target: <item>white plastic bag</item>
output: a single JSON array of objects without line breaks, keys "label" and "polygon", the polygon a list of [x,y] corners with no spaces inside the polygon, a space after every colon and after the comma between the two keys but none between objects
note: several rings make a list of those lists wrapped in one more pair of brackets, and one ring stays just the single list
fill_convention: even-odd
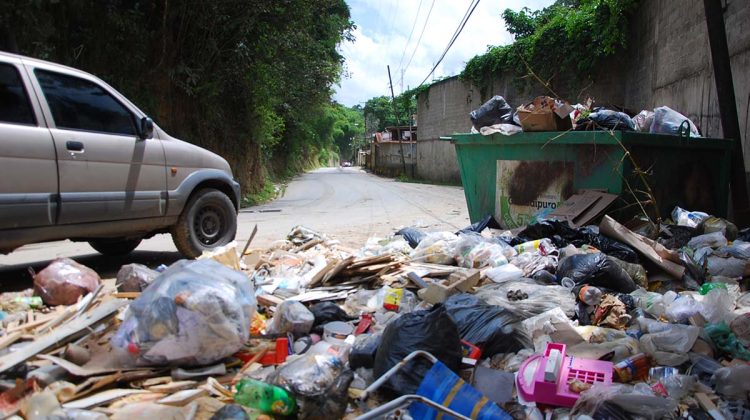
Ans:
[{"label": "white plastic bag", "polygon": [[137,298],[130,305],[123,322],[112,340],[113,347],[134,356],[138,365],[204,365],[213,363],[238,351],[249,338],[250,324],[256,310],[256,302],[251,283],[246,274],[229,268],[211,259],[194,261],[181,260],[169,267]]},{"label": "white plastic bag", "polygon": [[680,127],[685,121],[688,121],[691,137],[700,137],[697,127],[694,124],[690,119],[666,106],[662,106],[654,109],[654,117],[649,132],[656,134],[666,134],[679,135]]},{"label": "white plastic bag", "polygon": [[[481,235],[475,234],[460,234],[455,249],[455,258],[459,266],[467,268],[497,267],[507,264],[508,261],[504,254],[504,249],[502,245],[495,243],[487,242]],[[506,245],[507,249],[511,247]]]},{"label": "white plastic bag", "polygon": [[458,241],[458,236],[449,232],[435,232],[427,235],[411,253],[411,257],[413,261],[449,265],[454,264],[455,247]]}]

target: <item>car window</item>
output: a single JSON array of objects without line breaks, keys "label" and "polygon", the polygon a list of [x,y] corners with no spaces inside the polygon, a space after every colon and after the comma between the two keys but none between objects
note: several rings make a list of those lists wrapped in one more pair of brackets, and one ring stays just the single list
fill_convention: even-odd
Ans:
[{"label": "car window", "polygon": [[87,80],[52,72],[41,70],[34,70],[48,104],[57,128],[99,132],[128,135],[135,135],[135,131],[132,114],[120,103],[102,88],[96,84]]},{"label": "car window", "polygon": [[21,124],[36,125],[36,121],[27,94],[23,85],[18,71],[14,66],[4,63],[0,65],[0,122]]}]

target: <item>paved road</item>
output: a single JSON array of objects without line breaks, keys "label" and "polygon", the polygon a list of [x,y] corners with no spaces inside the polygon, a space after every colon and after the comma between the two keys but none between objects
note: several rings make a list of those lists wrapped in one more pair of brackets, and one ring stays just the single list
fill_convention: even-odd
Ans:
[{"label": "paved road", "polygon": [[[238,221],[237,242],[244,245],[254,225],[258,225],[259,231],[252,246],[263,247],[283,238],[296,225],[301,224],[323,232],[349,246],[358,248],[371,236],[384,236],[403,226],[416,225],[428,230],[455,230],[469,224],[463,190],[457,187],[404,183],[371,175],[357,168],[324,168],[301,175],[289,184],[281,197],[268,204],[242,209]],[[28,267],[40,270],[56,257],[70,257],[97,270],[104,277],[113,277],[121,265],[137,261],[152,267],[173,262],[180,258],[169,235],[158,235],[145,241],[131,255],[120,257],[105,257],[97,253],[85,243],[63,241],[25,246],[8,255],[0,255],[0,290],[23,289],[31,285]]]}]

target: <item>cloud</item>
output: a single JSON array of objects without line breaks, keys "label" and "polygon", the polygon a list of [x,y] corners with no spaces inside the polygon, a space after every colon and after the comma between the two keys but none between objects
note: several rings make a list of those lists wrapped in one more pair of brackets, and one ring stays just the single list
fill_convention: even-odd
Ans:
[{"label": "cloud", "polygon": [[[472,0],[435,0],[420,43],[416,45],[433,0],[349,0],[353,20],[357,27],[354,33],[356,41],[344,44],[339,48],[346,59],[345,65],[348,74],[336,88],[335,100],[348,106],[363,103],[374,96],[390,95],[386,65],[390,65],[396,95],[407,88],[417,86],[428,74],[444,50]],[[513,0],[507,1],[485,0],[480,2],[464,29],[430,79],[460,73],[466,62],[474,56],[485,52],[490,45],[501,45],[510,43],[513,39],[506,29],[500,15],[505,8],[517,10],[525,6],[533,10],[548,6],[554,0]],[[413,54],[412,62],[406,66]]]}]

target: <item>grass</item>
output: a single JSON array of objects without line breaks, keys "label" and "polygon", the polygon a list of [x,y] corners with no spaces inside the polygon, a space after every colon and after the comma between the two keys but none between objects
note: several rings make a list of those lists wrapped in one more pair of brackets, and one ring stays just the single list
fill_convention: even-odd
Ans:
[{"label": "grass", "polygon": [[432,181],[414,178],[404,174],[400,174],[394,179],[399,182],[419,184],[435,185],[452,186],[457,186],[461,187],[463,185],[459,182],[441,181]]},{"label": "grass", "polygon": [[248,207],[266,203],[275,199],[285,186],[284,184],[281,189],[275,185],[269,177],[265,177],[264,184],[260,191],[254,193],[250,193],[243,197],[241,204],[242,207]]}]

